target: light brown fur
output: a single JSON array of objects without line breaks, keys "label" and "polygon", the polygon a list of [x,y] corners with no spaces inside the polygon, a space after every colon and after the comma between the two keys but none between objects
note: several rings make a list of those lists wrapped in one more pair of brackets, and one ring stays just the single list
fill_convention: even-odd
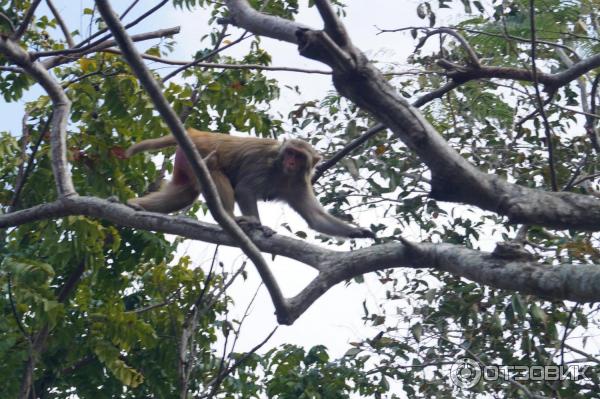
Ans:
[{"label": "light brown fur", "polygon": [[[233,216],[234,203],[237,202],[244,216],[259,220],[257,200],[281,200],[286,202],[302,216],[312,228],[326,234],[353,237],[372,237],[373,233],[369,230],[352,226],[328,214],[315,198],[310,181],[314,167],[321,158],[311,145],[301,140],[294,139],[281,142],[272,139],[234,136],[188,129],[188,134],[202,157],[206,158],[208,166],[226,211]],[[182,209],[191,204],[202,191],[182,151],[178,147],[172,180],[159,190],[143,197],[129,200],[128,204],[150,211],[167,213]],[[145,140],[130,147],[126,152],[127,158],[140,152],[154,150],[176,145],[174,136],[165,136],[160,138]]]}]

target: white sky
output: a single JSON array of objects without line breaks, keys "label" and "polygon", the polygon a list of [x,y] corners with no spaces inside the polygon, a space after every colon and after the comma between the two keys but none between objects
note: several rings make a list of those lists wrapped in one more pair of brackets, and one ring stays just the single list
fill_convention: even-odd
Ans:
[{"label": "white sky", "polygon": [[[329,348],[331,356],[340,356],[350,347],[346,343],[374,335],[375,331],[364,326],[361,317],[363,313],[362,302],[366,299],[373,307],[382,294],[381,286],[370,276],[364,284],[347,286],[340,284],[321,297],[293,326],[282,326],[265,348],[282,343],[298,344],[308,348],[321,343]],[[415,46],[408,33],[377,35],[376,25],[382,28],[393,28],[409,26],[420,26],[424,24],[416,15],[417,0],[348,0],[347,15],[344,21],[354,43],[371,57],[380,61],[392,61],[402,65]],[[172,59],[189,59],[201,45],[200,38],[209,32],[206,12],[183,12],[168,8],[158,13],[130,31],[136,33],[181,25],[181,33],[176,36],[177,46]],[[268,75],[281,83],[282,97],[274,109],[285,115],[298,103],[311,99],[320,99],[333,88],[329,76],[265,71]],[[262,287],[249,318],[245,322],[237,350],[247,350],[263,339],[276,324],[272,305],[266,291]],[[273,265],[273,270],[286,296],[292,296],[304,287],[314,275],[314,270],[278,256]],[[273,55],[273,65],[326,69],[323,65],[299,56],[294,45],[264,38],[263,45]],[[63,14],[71,30],[78,29],[82,32],[87,32],[90,17],[81,15],[83,8],[92,7],[94,2],[88,0],[54,0],[55,5]],[[229,292],[237,303],[230,318],[240,318],[260,281],[252,265],[248,263],[249,279],[232,287]],[[2,128],[20,136],[23,103],[5,104],[0,98],[0,118],[3,122]],[[293,225],[303,225],[288,207],[276,206],[261,206],[261,215],[267,225],[276,228],[284,220]],[[189,242],[183,251],[191,255],[197,265],[207,266],[214,249],[205,243]],[[232,260],[225,266],[231,270],[240,265],[242,258],[238,249],[221,248],[221,260]],[[301,13],[297,20],[302,23],[317,28],[322,26],[316,10],[312,8]],[[146,0],[140,3],[125,21],[130,21],[158,2]],[[299,85],[302,93],[299,97],[284,85]],[[113,4],[118,6],[117,11],[121,11],[130,1],[123,2],[114,0]],[[31,100],[39,95],[39,89],[26,96],[24,100]],[[237,37],[242,31],[231,28],[232,37]],[[227,54],[236,55],[244,52],[233,49]],[[141,43],[139,49],[146,49],[149,43]],[[371,240],[364,240],[364,245],[372,245]],[[306,8],[306,0],[300,3]],[[362,223],[359,215],[357,222]]]}]

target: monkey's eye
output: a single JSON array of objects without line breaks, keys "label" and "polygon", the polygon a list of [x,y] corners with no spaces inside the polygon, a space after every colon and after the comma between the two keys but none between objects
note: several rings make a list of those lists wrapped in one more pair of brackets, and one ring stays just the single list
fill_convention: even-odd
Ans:
[{"label": "monkey's eye", "polygon": [[285,154],[287,157],[291,157],[297,159],[302,159],[304,158],[304,154],[295,150],[291,149],[287,149],[285,152]]}]

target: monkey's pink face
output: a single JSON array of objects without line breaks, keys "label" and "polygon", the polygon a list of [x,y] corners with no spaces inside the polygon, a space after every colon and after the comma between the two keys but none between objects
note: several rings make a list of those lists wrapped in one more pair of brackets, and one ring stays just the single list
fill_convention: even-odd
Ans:
[{"label": "monkey's pink face", "polygon": [[282,165],[284,174],[288,175],[292,175],[301,173],[307,170],[307,156],[305,152],[297,149],[293,147],[288,147],[283,151]]}]

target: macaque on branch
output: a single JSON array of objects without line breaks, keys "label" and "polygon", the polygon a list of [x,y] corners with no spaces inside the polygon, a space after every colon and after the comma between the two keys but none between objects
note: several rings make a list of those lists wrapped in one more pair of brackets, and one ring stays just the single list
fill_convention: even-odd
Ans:
[{"label": "macaque on branch", "polygon": [[[350,225],[332,216],[324,210],[314,195],[311,182],[314,167],[322,158],[311,145],[301,140],[293,139],[282,142],[272,139],[248,137],[237,137],[219,133],[211,133],[188,128],[188,134],[207,164],[225,209],[233,218],[234,202],[238,203],[244,218],[260,223],[257,200],[279,200],[287,203],[306,220],[311,228],[324,234],[354,238],[363,238],[376,236],[370,230]],[[142,197],[129,200],[128,204],[133,207],[155,212],[168,213],[182,209],[192,204],[202,190],[182,150],[177,147],[172,179],[159,190]],[[173,135],[158,138],[141,141],[127,149],[125,156],[129,157],[140,152],[178,145]]]}]

